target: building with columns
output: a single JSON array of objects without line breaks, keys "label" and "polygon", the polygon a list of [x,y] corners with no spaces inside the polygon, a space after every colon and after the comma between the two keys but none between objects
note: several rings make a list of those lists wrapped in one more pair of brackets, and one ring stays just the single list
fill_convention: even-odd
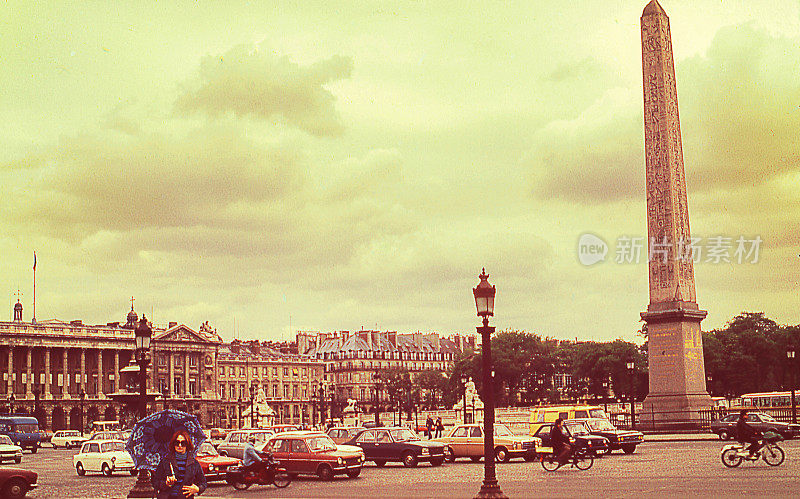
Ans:
[{"label": "building with columns", "polygon": [[[124,323],[114,322],[103,325],[88,325],[79,320],[67,322],[56,320],[25,322],[22,317],[22,305],[18,301],[14,307],[14,321],[0,321],[0,369],[3,373],[0,388],[5,395],[5,411],[35,415],[44,429],[82,428],[96,420],[131,420],[122,404],[114,400],[114,394],[138,393],[138,385],[124,386],[127,380],[121,375],[133,360],[135,347],[134,330],[138,317],[132,306]],[[148,391],[158,390],[161,396],[155,406],[165,404],[197,414],[203,422],[212,423],[216,414],[216,353],[223,340],[205,325],[199,331],[171,322],[167,327],[154,325],[150,356],[155,360],[149,373]]]}]

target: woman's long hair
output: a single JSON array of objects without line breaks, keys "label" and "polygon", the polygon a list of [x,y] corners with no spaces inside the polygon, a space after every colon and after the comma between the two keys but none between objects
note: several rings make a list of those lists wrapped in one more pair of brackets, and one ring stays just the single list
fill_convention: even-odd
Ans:
[{"label": "woman's long hair", "polygon": [[187,443],[186,446],[186,453],[191,452],[194,448],[192,441],[188,434],[185,430],[177,430],[173,435],[170,440],[170,453],[175,453],[175,442],[179,436],[183,436]]}]

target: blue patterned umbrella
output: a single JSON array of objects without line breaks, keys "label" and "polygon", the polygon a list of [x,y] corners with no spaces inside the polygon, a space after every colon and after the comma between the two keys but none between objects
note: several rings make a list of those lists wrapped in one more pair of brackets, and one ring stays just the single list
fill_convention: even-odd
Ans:
[{"label": "blue patterned umbrella", "polygon": [[180,411],[169,409],[152,414],[136,422],[126,444],[126,449],[132,457],[138,469],[155,470],[162,458],[170,452],[169,442],[174,433],[179,430],[185,430],[190,437],[195,450],[207,439],[196,416]]}]

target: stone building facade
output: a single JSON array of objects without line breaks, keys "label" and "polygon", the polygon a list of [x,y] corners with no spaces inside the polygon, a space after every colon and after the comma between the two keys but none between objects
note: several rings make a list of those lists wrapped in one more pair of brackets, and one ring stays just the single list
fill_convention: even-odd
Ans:
[{"label": "stone building facade", "polygon": [[[326,398],[331,405],[342,404],[348,399],[356,399],[365,409],[374,401],[375,373],[380,370],[407,369],[412,379],[422,371],[431,370],[445,373],[460,353],[475,349],[475,337],[458,335],[443,337],[436,333],[421,333],[399,334],[395,331],[364,330],[355,332],[344,331],[330,332],[298,332],[297,337],[297,350],[324,363],[325,371],[323,381]],[[384,390],[381,394],[382,404],[387,402],[388,394]]]}]

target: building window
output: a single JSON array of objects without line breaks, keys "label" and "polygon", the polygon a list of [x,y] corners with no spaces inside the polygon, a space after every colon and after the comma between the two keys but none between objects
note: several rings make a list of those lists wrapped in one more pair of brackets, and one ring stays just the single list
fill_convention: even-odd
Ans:
[{"label": "building window", "polygon": [[267,377],[268,375],[268,367],[263,367],[262,371],[263,377]]},{"label": "building window", "polygon": [[293,368],[293,377],[298,377],[299,373],[299,371],[297,367]]},{"label": "building window", "polygon": [[220,366],[219,368],[219,372],[220,376],[224,376],[225,374],[225,366]]},{"label": "building window", "polygon": [[227,394],[225,388],[225,383],[221,383],[219,384],[220,388],[220,395],[221,399],[225,400]]},{"label": "building window", "polygon": [[230,395],[230,399],[233,400],[237,399],[236,398],[236,386],[233,384],[231,384],[229,388]]},{"label": "building window", "polygon": [[308,397],[308,390],[307,386],[303,386],[302,389],[302,397],[303,399],[307,399]]},{"label": "building window", "polygon": [[183,364],[183,360],[182,356],[179,355],[175,355],[174,358],[174,366],[177,367],[181,367]]},{"label": "building window", "polygon": [[195,355],[188,355],[189,362],[189,366],[192,367],[196,367],[197,365],[197,356]]},{"label": "building window", "polygon": [[258,377],[258,369],[257,367],[253,367],[253,377]]},{"label": "building window", "polygon": [[248,398],[248,394],[246,392],[246,386],[243,384],[240,385],[239,395],[242,400],[244,400]]},{"label": "building window", "polygon": [[288,377],[289,376],[289,372],[288,367],[284,367],[283,370],[283,375],[284,377]]},{"label": "building window", "polygon": [[190,395],[195,396],[196,394],[196,381],[189,380],[189,391]]},{"label": "building window", "polygon": [[240,377],[245,377],[245,368],[242,366],[241,365],[239,371]]},{"label": "building window", "polygon": [[167,365],[167,357],[164,355],[160,355],[159,358],[158,364],[162,367],[166,367]]},{"label": "building window", "polygon": [[298,395],[298,392],[297,385],[293,385],[293,389],[292,391],[293,395],[293,399],[297,399]]},{"label": "building window", "polygon": [[[304,367],[302,370],[302,375],[303,377],[307,377],[307,368]],[[362,364],[363,366],[363,363]]]},{"label": "building window", "polygon": [[182,386],[182,380],[180,377],[176,376],[174,379],[174,386],[173,393],[176,395],[180,395],[183,393]]},{"label": "building window", "polygon": [[163,378],[159,378],[158,383],[158,390],[163,393],[167,388],[167,383],[165,379]]},{"label": "building window", "polygon": [[273,367],[272,370],[272,376],[276,378],[277,378],[278,374],[278,369],[277,367]]},{"label": "building window", "polygon": [[272,392],[273,394],[273,398],[276,398],[276,400],[279,396],[278,390],[278,386],[277,384],[273,384],[273,388]]},{"label": "building window", "polygon": [[284,398],[287,399],[289,398],[289,385],[284,385]]}]

